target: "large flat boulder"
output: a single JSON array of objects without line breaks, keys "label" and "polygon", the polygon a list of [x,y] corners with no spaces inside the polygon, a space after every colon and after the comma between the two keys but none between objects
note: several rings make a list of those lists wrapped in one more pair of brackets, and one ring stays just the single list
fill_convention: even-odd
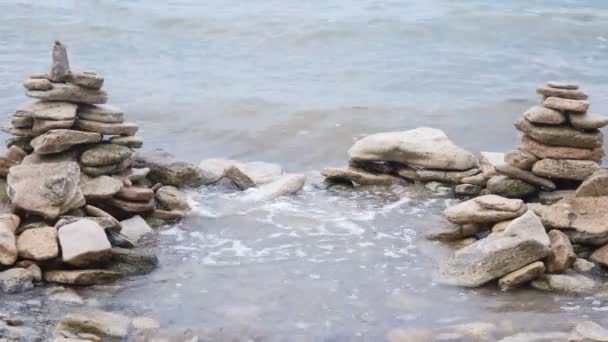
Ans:
[{"label": "large flat boulder", "polygon": [[77,145],[84,144],[97,143],[101,141],[102,136],[98,133],[84,132],[76,130],[66,129],[54,129],[32,139],[30,143],[36,153],[41,154],[49,154],[62,152],[66,151],[72,147]]},{"label": "large flat boulder", "polygon": [[455,145],[442,130],[432,128],[422,127],[416,129],[400,132],[390,132],[373,134],[363,138],[355,143],[349,150],[349,154],[352,159],[379,161],[392,161],[410,165],[434,169],[457,170],[466,170],[476,167],[477,161],[473,154]]},{"label": "large flat boulder", "polygon": [[18,207],[29,212],[51,219],[55,218],[71,209],[84,206],[85,199],[79,185],[80,175],[80,169],[76,162],[64,162],[37,164],[24,164],[15,166],[11,168],[7,178],[8,188],[8,194],[14,204]]},{"label": "large flat boulder", "polygon": [[60,321],[55,330],[57,333],[64,332],[74,334],[92,334],[97,336],[104,341],[121,341],[127,336],[131,320],[128,317],[113,313],[93,310],[89,310],[85,313],[79,314],[68,314]]},{"label": "large flat boulder", "polygon": [[111,246],[102,227],[97,223],[88,219],[81,219],[75,222],[65,225],[59,228],[58,233],[59,241],[62,252],[62,261],[68,264],[79,267],[84,267],[107,261],[111,258]]},{"label": "large flat boulder", "polygon": [[596,171],[600,169],[600,167],[596,162],[589,160],[557,159],[542,159],[535,163],[532,169],[532,171],[535,175],[543,177],[576,180],[582,181],[588,178]]},{"label": "large flat boulder", "polygon": [[93,104],[102,104],[107,102],[108,98],[107,94],[105,91],[98,89],[91,89],[68,83],[53,83],[51,89],[47,90],[30,90],[26,92],[26,95],[33,98],[49,101],[66,101],[78,103]]},{"label": "large flat boulder", "polygon": [[583,132],[567,126],[544,126],[533,124],[524,118],[520,118],[515,123],[515,127],[530,137],[544,144],[556,146],[564,146],[591,149],[602,146],[603,142],[603,134],[598,130]]},{"label": "large flat boulder", "polygon": [[[486,196],[483,196],[454,205],[448,208],[444,212],[446,218],[451,222],[456,224],[473,223],[494,223],[512,219],[521,216],[527,211],[527,206],[523,202],[517,211],[511,211],[485,208],[478,202]],[[486,195],[489,196],[496,196],[494,195]]]},{"label": "large flat boulder", "polygon": [[470,287],[477,287],[508,274],[534,262],[542,259],[550,254],[550,241],[540,220],[532,211],[527,211],[524,215],[512,221],[503,232],[491,234],[486,238],[476,242],[455,252],[453,256],[439,267],[439,281],[448,284]]},{"label": "large flat boulder", "polygon": [[78,106],[74,103],[57,101],[38,101],[18,108],[15,114],[16,117],[30,117],[38,119],[51,120],[73,120],[75,119]]}]

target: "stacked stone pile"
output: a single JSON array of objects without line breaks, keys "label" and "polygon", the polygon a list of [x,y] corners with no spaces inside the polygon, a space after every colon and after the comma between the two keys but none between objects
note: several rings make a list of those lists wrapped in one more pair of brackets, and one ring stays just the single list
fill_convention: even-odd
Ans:
[{"label": "stacked stone pile", "polygon": [[578,85],[554,82],[549,82],[536,90],[543,96],[542,105],[535,106],[524,112],[523,116],[515,122],[515,126],[523,135],[520,145],[514,150],[503,155],[494,153],[482,153],[482,169],[487,165],[483,178],[465,178],[460,182],[487,187],[485,193],[491,193],[514,198],[526,198],[541,191],[541,200],[554,201],[573,192],[579,184],[600,169],[601,160],[605,154],[603,147],[603,134],[598,130],[608,124],[608,117],[587,114],[590,105],[587,94],[580,90]]},{"label": "stacked stone pile", "polygon": [[[7,141],[7,151],[0,159],[0,175],[6,177],[7,191],[12,207],[11,212],[0,216],[0,263],[3,268],[13,267],[0,273],[0,288],[8,292],[16,292],[32,287],[32,281],[45,281],[67,284],[86,285],[112,281],[125,274],[151,269],[156,261],[155,256],[135,250],[124,250],[119,247],[133,247],[142,236],[153,231],[141,216],[164,220],[174,220],[183,217],[190,209],[186,196],[179,188],[185,186],[199,186],[202,178],[201,170],[187,163],[162,160],[140,161],[133,150],[143,147],[143,141],[135,135],[138,130],[137,124],[126,122],[122,110],[99,105],[107,102],[107,94],[102,88],[104,79],[93,71],[77,72],[70,69],[65,46],[57,42],[53,47],[51,73],[34,75],[24,82],[27,96],[40,100],[17,109],[12,118],[11,125],[3,130],[14,136]],[[138,267],[128,267],[130,262],[135,262]]]},{"label": "stacked stone pile", "polygon": [[328,168],[321,169],[321,173],[332,185],[337,183],[357,186],[405,184],[411,182],[418,181],[426,183],[437,182],[454,184],[464,177],[474,176],[480,173],[476,158],[469,152],[457,146],[440,130],[432,128],[422,127],[416,129],[400,132],[389,132],[373,134],[365,137],[356,142],[349,150],[350,159],[348,167]]}]

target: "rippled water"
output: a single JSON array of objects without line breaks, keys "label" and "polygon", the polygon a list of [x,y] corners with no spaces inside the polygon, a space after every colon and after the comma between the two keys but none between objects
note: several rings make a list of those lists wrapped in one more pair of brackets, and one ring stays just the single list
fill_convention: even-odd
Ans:
[{"label": "rippled water", "polygon": [[538,99],[534,87],[550,78],[580,81],[591,97],[593,111],[608,113],[608,3],[604,1],[453,1],[449,0],[305,1],[71,1],[38,2],[5,0],[0,2],[0,109],[8,115],[25,100],[20,83],[28,74],[48,70],[51,41],[60,40],[68,46],[73,68],[95,69],[105,76],[111,103],[124,109],[130,119],[139,123],[148,148],[163,148],[194,162],[211,156],[277,162],[293,172],[305,172],[312,178],[302,195],[269,202],[245,203],[236,195],[213,189],[201,189],[190,194],[196,209],[193,216],[176,226],[164,227],[157,240],[161,267],[153,274],[128,280],[121,287],[82,291],[100,298],[101,306],[132,314],[144,314],[159,318],[164,326],[179,331],[202,328],[230,330],[277,340],[293,340],[298,336],[320,340],[377,340],[389,328],[399,326],[440,326],[456,322],[510,318],[534,331],[536,324],[569,330],[568,320],[602,313],[603,302],[591,306],[588,299],[524,291],[506,294],[490,289],[472,291],[436,286],[431,279],[432,260],[444,252],[441,246],[423,240],[423,233],[439,220],[447,199],[414,188],[394,189],[388,193],[336,194],[315,187],[319,167],[344,164],[348,147],[361,135],[379,131],[403,130],[425,125],[443,128],[454,141],[472,150],[507,151],[519,139],[511,122]]}]

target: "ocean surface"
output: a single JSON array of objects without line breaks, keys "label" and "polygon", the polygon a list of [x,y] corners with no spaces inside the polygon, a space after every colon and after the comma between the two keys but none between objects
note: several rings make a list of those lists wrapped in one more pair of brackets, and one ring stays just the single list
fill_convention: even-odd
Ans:
[{"label": "ocean surface", "polygon": [[[604,0],[538,1],[395,0],[277,1],[192,0],[170,1],[22,1],[4,0],[0,2],[0,106],[6,123],[15,108],[27,101],[21,83],[30,74],[49,70],[51,45],[56,39],[68,46],[72,69],[92,69],[104,76],[110,104],[122,108],[130,121],[138,122],[146,149],[163,149],[194,163],[213,157],[277,162],[290,172],[306,173],[310,180],[301,195],[260,203],[242,203],[238,195],[213,188],[189,191],[194,214],[177,225],[163,227],[155,242],[161,267],[150,275],[124,280],[120,286],[78,290],[102,309],[160,319],[163,328],[178,332],[205,330],[231,332],[236,336],[267,341],[379,341],[391,327],[428,327],[440,330],[446,325],[481,321],[501,322],[508,319],[514,331],[567,330],[583,316],[605,321],[608,300],[523,291],[504,293],[492,288],[469,290],[439,286],[431,280],[434,260],[446,250],[441,246],[424,240],[423,234],[441,219],[441,211],[453,200],[413,186],[381,192],[335,193],[320,188],[319,168],[346,164],[348,147],[363,134],[431,126],[443,129],[453,141],[472,151],[509,151],[520,138],[512,123],[523,111],[541,100],[534,89],[547,80],[577,81],[590,96],[591,111],[608,115],[608,2]],[[66,307],[46,303],[37,315],[57,320]],[[0,302],[23,299],[3,296]]]}]

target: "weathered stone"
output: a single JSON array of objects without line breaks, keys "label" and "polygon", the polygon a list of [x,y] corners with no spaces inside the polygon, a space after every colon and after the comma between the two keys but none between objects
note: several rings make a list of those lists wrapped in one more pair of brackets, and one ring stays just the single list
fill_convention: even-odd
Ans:
[{"label": "weathered stone", "polygon": [[154,182],[161,183],[165,185],[171,185],[179,187],[187,187],[185,186],[197,187],[203,185],[203,177],[201,169],[187,162],[173,161],[175,162],[148,161],[147,166],[151,169],[148,178]]},{"label": "weathered stone", "polygon": [[97,133],[84,132],[68,129],[59,129],[55,130],[51,130],[31,140],[30,143],[36,153],[41,154],[45,154],[56,153],[66,151],[72,147],[78,145],[83,144],[96,143],[101,141],[101,135]]},{"label": "weathered stone", "polygon": [[521,144],[522,148],[532,153],[541,159],[571,159],[592,160],[597,162],[601,160],[605,154],[603,147],[598,147],[594,149],[588,149],[572,147],[556,146],[552,146],[541,143],[524,135]]},{"label": "weathered stone", "polygon": [[531,283],[532,287],[540,290],[570,293],[575,294],[584,294],[593,292],[597,284],[590,278],[573,272],[567,272],[563,274],[547,274],[543,277],[536,279]]},{"label": "weathered stone", "polygon": [[82,153],[80,157],[80,162],[87,166],[104,166],[118,164],[129,158],[133,155],[133,151],[129,148],[125,146],[113,144],[98,144],[89,148]]},{"label": "weathered stone", "polygon": [[18,253],[16,243],[15,232],[20,223],[20,218],[13,214],[2,214],[0,217],[0,264],[7,266],[14,264],[17,259]]},{"label": "weathered stone", "polygon": [[552,96],[545,99],[543,103],[545,107],[562,111],[582,112],[586,112],[590,106],[589,102],[584,100],[578,100],[555,97]]},{"label": "weathered stone", "polygon": [[283,174],[283,170],[280,165],[271,163],[257,161],[245,163],[234,160],[220,159],[207,159],[200,162],[199,167],[202,171],[205,180],[204,184],[209,184],[214,183],[224,176],[225,171],[232,166],[236,167],[250,178],[251,178],[256,185],[263,185],[278,179]]},{"label": "weathered stone", "polygon": [[471,169],[463,171],[447,171],[443,170],[421,169],[416,171],[419,180],[424,182],[435,181],[446,183],[458,183],[461,178],[478,174],[480,170],[476,168]]},{"label": "weathered stone", "polygon": [[532,172],[521,169],[507,163],[503,163],[495,166],[496,170],[501,173],[509,177],[519,179],[531,184],[540,186],[546,189],[550,190],[554,190],[557,186],[551,180],[538,176]]},{"label": "weathered stone", "polygon": [[538,93],[546,97],[554,97],[564,99],[580,100],[584,100],[588,99],[588,95],[581,91],[580,90],[570,89],[557,88],[549,86],[540,86],[537,90]]},{"label": "weathered stone", "polygon": [[79,185],[80,173],[78,164],[71,162],[18,165],[11,168],[7,178],[8,184],[8,193],[13,203],[18,207],[30,212],[52,219],[74,208],[82,207],[85,203],[85,199]]},{"label": "weathered stone", "polygon": [[570,113],[569,118],[570,118],[570,122],[575,128],[583,130],[593,130],[601,128],[608,125],[608,117],[599,115],[594,115],[575,113]]},{"label": "weathered stone", "polygon": [[520,217],[512,221],[504,232],[493,234],[466,247],[455,252],[454,256],[444,263],[440,265],[439,280],[444,283],[470,287],[480,286],[494,279],[501,277],[522,267],[544,258],[550,253],[549,240],[539,219],[531,210]]},{"label": "weathered stone", "polygon": [[110,143],[113,144],[120,145],[135,149],[141,148],[143,145],[143,140],[140,138],[136,136],[116,136],[110,138]]},{"label": "weathered stone", "polygon": [[278,179],[270,183],[262,185],[254,191],[248,193],[242,198],[246,201],[254,201],[271,200],[282,196],[294,194],[302,189],[306,181],[306,176],[299,174],[285,174]]},{"label": "weathered stone", "polygon": [[516,167],[520,169],[527,170],[531,170],[534,164],[539,160],[536,156],[529,152],[523,149],[517,149],[510,152],[505,155],[505,162]]},{"label": "weathered stone", "polygon": [[2,272],[0,272],[0,289],[6,293],[16,293],[23,292],[29,290],[33,288],[33,275],[27,270],[23,268],[12,268]]},{"label": "weathered stone", "polygon": [[481,170],[483,175],[488,178],[499,175],[499,173],[495,169],[495,165],[503,163],[505,155],[504,153],[492,152],[481,152],[479,161]]},{"label": "weathered stone", "polygon": [[491,195],[480,196],[480,197],[474,199],[475,202],[485,209],[516,212],[521,210],[524,204],[523,200],[517,199],[511,199],[491,194]]},{"label": "weathered stone", "polygon": [[488,179],[482,173],[475,175],[471,176],[467,176],[460,179],[460,183],[477,185],[483,187],[485,187],[487,183]]},{"label": "weathered stone", "polygon": [[88,175],[94,177],[105,175],[109,175],[118,174],[122,172],[128,168],[133,165],[133,157],[128,158],[117,164],[108,165],[102,166],[91,166],[81,165],[81,170]]},{"label": "weathered stone", "polygon": [[522,204],[521,208],[517,211],[507,211],[491,209],[487,209],[481,206],[477,201],[478,197],[450,207],[445,210],[444,213],[446,217],[450,222],[458,224],[469,223],[493,223],[511,219],[521,216],[527,211],[527,206]]},{"label": "weathered stone", "polygon": [[434,169],[453,170],[466,170],[476,167],[476,159],[471,153],[455,145],[441,130],[425,127],[402,132],[392,132],[373,134],[358,141],[349,149],[349,155],[353,159],[376,161],[392,161],[410,165]]},{"label": "weathered stone", "polygon": [[46,120],[34,118],[33,120],[32,131],[34,134],[39,135],[51,130],[58,129],[68,129],[72,127],[74,120]]},{"label": "weathered stone", "polygon": [[171,222],[180,220],[186,216],[186,212],[178,210],[168,210],[155,208],[150,216],[151,218],[163,221]]},{"label": "weathered stone", "polygon": [[584,321],[576,325],[571,334],[568,338],[568,342],[604,342],[608,341],[608,330],[602,326],[592,321]]},{"label": "weathered stone", "polygon": [[460,184],[455,187],[454,192],[456,195],[465,196],[474,196],[480,194],[483,189],[483,187],[477,185],[469,184]]},{"label": "weathered stone", "polygon": [[133,201],[137,201],[148,202],[154,198],[154,192],[150,189],[145,187],[135,186],[129,187],[123,187],[116,195],[116,197],[127,200]]},{"label": "weathered stone", "polygon": [[104,106],[98,106],[82,104],[83,105],[79,105],[77,110],[76,115],[79,119],[101,122],[110,123],[124,123],[124,115],[122,111],[118,109],[112,107]]},{"label": "weathered stone", "polygon": [[[85,212],[92,217],[105,218],[113,222],[113,226],[119,229],[120,228],[121,228],[120,222],[117,221],[112,215],[101,209],[91,205],[86,205],[85,208]],[[100,224],[104,229],[107,228]]]},{"label": "weathered stone", "polygon": [[590,260],[596,263],[605,267],[608,267],[608,245],[604,245],[596,250],[591,254]]},{"label": "weathered stone", "polygon": [[58,235],[60,244],[62,251],[62,258],[63,262],[79,267],[88,266],[109,260],[111,257],[111,246],[102,227],[97,223],[88,219],[80,219],[79,221],[63,226],[58,230]]},{"label": "weathered stone", "polygon": [[57,240],[57,230],[53,227],[46,227],[42,228],[35,228],[24,231],[17,239],[17,249],[20,257],[22,258],[40,261],[53,259],[58,256],[59,250]]},{"label": "weathered stone", "polygon": [[576,191],[576,197],[591,197],[608,196],[608,170],[604,169],[600,169],[595,172],[589,177],[583,181]]},{"label": "weathered stone", "polygon": [[96,104],[101,104],[106,103],[108,98],[106,92],[102,90],[98,90],[81,87],[70,83],[54,83],[52,89],[43,91],[39,90],[30,90],[26,92],[27,96],[38,99],[48,101],[68,101],[77,103]]},{"label": "weathered stone", "polygon": [[573,190],[555,190],[557,191],[553,191],[547,192],[541,191],[538,195],[541,203],[547,205],[553,204],[565,198],[574,197],[575,195],[575,191]]},{"label": "weathered stone", "polygon": [[[603,142],[603,135],[599,130],[583,132],[567,126],[542,126],[536,125],[523,118],[519,118],[515,123],[516,128],[535,140],[544,144],[555,146],[563,146],[590,149],[602,146]],[[533,153],[533,150],[527,149]]]},{"label": "weathered stone", "polygon": [[406,181],[396,176],[385,174],[376,174],[368,172],[364,170],[351,167],[345,168],[325,168],[321,170],[321,174],[331,180],[348,180],[360,185],[383,185],[406,184]]},{"label": "weathered stone", "polygon": [[155,269],[158,265],[158,259],[153,253],[146,251],[125,249],[121,248],[113,248],[112,253],[112,259],[109,264],[109,269],[124,275],[140,275],[149,273]]},{"label": "weathered stone", "polygon": [[238,189],[242,190],[246,190],[250,188],[257,186],[252,179],[244,173],[238,168],[234,166],[231,166],[226,169],[223,176],[230,180],[235,184]]},{"label": "weathered stone", "polygon": [[499,285],[502,290],[508,290],[513,289],[530,282],[538,277],[543,274],[545,270],[545,266],[542,261],[536,261],[522,268],[512,272],[500,278],[498,282]]},{"label": "weathered stone", "polygon": [[175,187],[171,186],[163,186],[157,190],[155,194],[155,199],[163,209],[173,210],[190,211],[190,206],[188,203],[188,199],[185,193],[184,193]]},{"label": "weathered stone", "polygon": [[548,228],[560,229],[567,235],[572,243],[580,243],[594,245],[602,245],[608,242],[608,197],[576,197],[566,198],[550,206],[541,206],[536,208],[544,224]]},{"label": "weathered stone", "polygon": [[70,120],[74,120],[76,116],[77,105],[69,102],[47,101],[39,101],[20,108],[16,111],[15,115],[19,117],[29,117],[44,120],[56,120],[61,121]]},{"label": "weathered stone", "polygon": [[66,76],[66,81],[73,84],[86,88],[99,90],[102,87],[104,82],[104,78],[98,75],[94,72],[86,72],[70,71]]},{"label": "weathered stone", "polygon": [[600,167],[596,162],[588,160],[558,159],[542,159],[535,163],[532,169],[533,173],[539,176],[553,178],[569,179],[582,181],[588,178],[596,171],[600,169]]},{"label": "weathered stone", "polygon": [[127,317],[113,313],[91,310],[87,310],[87,313],[77,314],[69,314],[65,316],[57,326],[55,332],[67,332],[75,334],[87,333],[95,335],[99,337],[104,341],[120,341],[127,336],[131,320]]},{"label": "weathered stone", "polygon": [[560,273],[571,267],[576,260],[576,255],[568,238],[565,234],[558,230],[551,230],[548,234],[551,244],[552,253],[548,257],[546,261],[547,272],[552,273]]},{"label": "weathered stone", "polygon": [[12,127],[19,129],[21,128],[26,129],[31,129],[33,125],[33,119],[31,116],[19,117],[16,116],[12,117],[11,122]]},{"label": "weathered stone", "polygon": [[444,222],[443,224],[428,231],[425,235],[426,239],[433,240],[449,241],[460,240],[469,237],[473,236],[483,229],[483,226],[479,224],[470,224],[458,225],[447,222]]},{"label": "weathered stone", "polygon": [[116,208],[117,208],[129,213],[140,213],[150,211],[155,208],[155,204],[154,200],[144,201],[146,202],[139,201],[135,201],[125,200],[117,198],[112,198],[109,200],[109,204]]},{"label": "weathered stone", "polygon": [[110,123],[95,121],[81,119],[77,119],[74,125],[74,128],[90,132],[94,132],[106,135],[112,135],[131,136],[135,135],[139,128],[136,124],[132,123]]},{"label": "weathered stone", "polygon": [[51,71],[48,76],[51,81],[56,82],[64,82],[67,74],[70,72],[70,68],[69,63],[66,47],[60,43],[61,42],[56,41],[53,47],[52,52],[52,60]]},{"label": "weathered stone", "polygon": [[575,271],[582,273],[586,273],[590,272],[595,268],[595,264],[594,263],[581,258],[577,258],[572,267]]},{"label": "weathered stone", "polygon": [[566,121],[566,115],[559,111],[548,108],[541,106],[534,106],[523,113],[524,118],[531,122],[541,124],[559,125]]},{"label": "weathered stone", "polygon": [[49,80],[45,79],[38,79],[30,78],[25,81],[24,80],[23,86],[28,90],[49,90],[52,88],[52,84]]},{"label": "weathered stone", "polygon": [[105,199],[113,197],[116,194],[123,188],[123,182],[115,178],[104,175],[96,177],[91,177],[82,172],[81,174],[80,185],[83,193],[86,200]]},{"label": "weathered stone", "polygon": [[579,87],[577,84],[569,82],[555,81],[549,81],[548,83],[547,81],[547,86],[554,88],[564,89],[568,89],[573,90],[579,89]]}]

